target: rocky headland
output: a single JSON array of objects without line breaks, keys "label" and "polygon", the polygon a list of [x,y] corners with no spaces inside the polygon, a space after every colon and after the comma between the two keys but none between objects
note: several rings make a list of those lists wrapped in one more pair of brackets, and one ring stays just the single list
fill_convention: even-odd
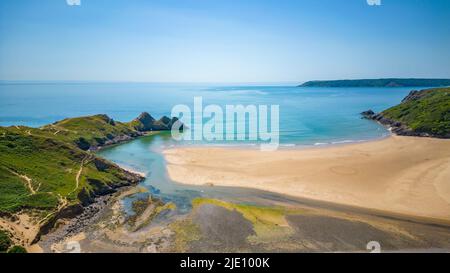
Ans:
[{"label": "rocky headland", "polygon": [[379,113],[369,110],[362,112],[361,115],[365,118],[376,121],[385,126],[389,127],[392,132],[398,135],[405,136],[433,137],[440,138],[450,138],[450,88],[437,88],[435,89],[427,89],[419,91],[415,90],[410,92],[402,101],[399,105],[390,108]]},{"label": "rocky headland", "polygon": [[[121,143],[153,132],[170,130],[179,119],[164,117],[157,120],[145,112],[131,122],[122,122],[116,121],[106,115],[98,115],[66,119],[38,128],[20,126],[0,127],[0,229],[8,232],[15,244],[27,247],[39,241],[42,235],[49,233],[57,224],[77,217],[84,220],[78,222],[82,225],[97,212],[108,197],[122,189],[138,184],[144,179],[142,175],[123,169],[117,165],[96,155],[94,151],[106,146]],[[183,129],[180,122],[177,128]]]}]

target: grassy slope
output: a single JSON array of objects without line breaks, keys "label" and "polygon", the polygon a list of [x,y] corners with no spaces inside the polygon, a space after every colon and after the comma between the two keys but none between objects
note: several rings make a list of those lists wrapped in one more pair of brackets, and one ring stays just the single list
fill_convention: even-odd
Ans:
[{"label": "grassy slope", "polygon": [[0,253],[6,252],[11,245],[12,245],[12,241],[10,240],[9,235],[7,232],[0,229]]},{"label": "grassy slope", "polygon": [[135,136],[139,133],[128,124],[114,121],[105,115],[95,115],[92,116],[73,118],[63,120],[43,127],[43,131],[54,135],[58,139],[67,142],[75,143],[81,149],[86,150],[91,146],[99,146],[104,145],[105,142],[112,139],[117,136]]},{"label": "grassy slope", "polygon": [[384,117],[401,122],[416,132],[426,133],[439,136],[450,136],[450,88],[437,88],[420,91],[415,99],[408,100],[398,105],[386,110],[381,113]]},{"label": "grassy slope", "polygon": [[[98,192],[106,192],[125,182],[135,182],[139,178],[124,171],[117,166],[86,151],[91,147],[101,146],[108,143],[113,143],[119,139],[128,139],[141,135],[141,131],[136,130],[134,126],[140,127],[138,119],[128,123],[117,122],[105,115],[90,116],[66,119],[38,128],[33,128],[22,126],[0,127],[0,212],[14,213],[22,209],[55,210],[62,201],[67,201],[67,204],[85,203]],[[82,164],[84,166],[77,186],[76,178]],[[31,179],[30,183],[26,179]]]},{"label": "grassy slope", "polygon": [[[82,136],[91,141],[103,135],[128,133],[128,127],[121,124],[114,126],[106,125],[100,116],[73,119],[56,123],[57,129],[49,126],[39,129],[24,127],[0,127],[0,212],[13,213],[25,208],[43,210],[55,210],[63,197],[70,204],[80,203],[79,193],[84,190],[89,195],[106,186],[114,186],[130,179],[129,174],[112,164],[78,148],[75,143],[76,138]],[[77,174],[81,167],[83,161],[83,168],[79,181],[78,188],[76,181]],[[31,179],[30,183],[21,175]],[[35,193],[33,193],[28,184],[30,184]],[[55,135],[56,130],[61,131]],[[99,126],[94,126],[97,121]]]}]

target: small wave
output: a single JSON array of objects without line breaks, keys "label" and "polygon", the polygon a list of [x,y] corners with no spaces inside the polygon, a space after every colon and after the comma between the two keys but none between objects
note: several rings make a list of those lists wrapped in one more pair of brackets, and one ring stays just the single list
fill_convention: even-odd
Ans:
[{"label": "small wave", "polygon": [[330,143],[333,144],[340,144],[347,143],[360,142],[356,140],[343,140],[341,141],[335,141]]},{"label": "small wave", "polygon": [[202,142],[200,143],[184,143],[179,146],[181,146],[206,147],[253,147],[261,144],[257,143],[206,143]]},{"label": "small wave", "polygon": [[283,147],[294,147],[297,145],[295,144],[291,144],[293,143],[289,144],[281,144],[278,146]]},{"label": "small wave", "polygon": [[225,92],[229,94],[236,95],[265,95],[269,93],[259,90],[230,90],[232,91],[227,90],[226,91],[222,91],[220,92]]},{"label": "small wave", "polygon": [[341,141],[324,142],[317,142],[313,144],[314,146],[331,145],[341,144],[350,143],[356,143],[365,141],[363,140],[343,140]]},{"label": "small wave", "polygon": [[327,145],[331,143],[316,142],[315,144],[314,142],[314,146]]}]

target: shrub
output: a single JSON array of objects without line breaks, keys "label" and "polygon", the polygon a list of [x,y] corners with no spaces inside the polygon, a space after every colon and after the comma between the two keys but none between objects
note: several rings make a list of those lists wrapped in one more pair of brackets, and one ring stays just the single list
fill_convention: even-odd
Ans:
[{"label": "shrub", "polygon": [[12,247],[6,252],[9,253],[27,253],[26,249],[25,248],[21,246],[16,245]]},{"label": "shrub", "polygon": [[12,243],[9,237],[9,235],[6,231],[0,230],[0,252],[4,252],[10,247]]}]

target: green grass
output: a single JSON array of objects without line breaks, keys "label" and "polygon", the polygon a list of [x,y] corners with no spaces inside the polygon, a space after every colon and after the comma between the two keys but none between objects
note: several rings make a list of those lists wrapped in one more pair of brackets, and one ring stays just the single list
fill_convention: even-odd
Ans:
[{"label": "green grass", "polygon": [[[127,134],[132,131],[128,126],[118,123],[111,124],[105,116],[98,115],[93,117],[79,118],[66,120],[56,123],[56,129],[51,126],[46,126],[40,129],[24,127],[0,127],[0,212],[13,213],[26,209],[49,211],[55,210],[63,197],[71,204],[80,203],[79,193],[83,190],[91,195],[108,186],[112,187],[130,179],[129,175],[115,165],[79,148],[76,142],[77,136],[81,135],[89,141],[99,143],[97,138],[104,136],[110,138],[122,134]],[[79,187],[76,189],[76,177],[83,161],[83,170],[81,174]],[[20,176],[25,176],[31,180],[31,187],[35,192],[31,191],[25,178]],[[55,135],[56,130],[61,131]]]},{"label": "green grass", "polygon": [[43,127],[43,131],[53,134],[55,138],[65,142],[70,142],[75,144],[81,149],[86,150],[90,147],[104,145],[105,142],[112,139],[117,136],[129,135],[128,136],[136,135],[137,131],[128,124],[115,121],[105,115],[96,115],[91,116],[66,119]]},{"label": "green grass", "polygon": [[8,171],[2,166],[0,169],[0,211],[7,212],[13,212],[20,209],[21,204],[24,204],[24,199],[26,199],[29,192],[26,188],[23,181],[18,177],[12,174]]},{"label": "green grass", "polygon": [[423,133],[427,133],[435,136],[450,137],[450,88],[437,88],[420,91],[416,99],[409,100],[382,112],[383,116],[390,119],[401,122],[416,132]]}]

